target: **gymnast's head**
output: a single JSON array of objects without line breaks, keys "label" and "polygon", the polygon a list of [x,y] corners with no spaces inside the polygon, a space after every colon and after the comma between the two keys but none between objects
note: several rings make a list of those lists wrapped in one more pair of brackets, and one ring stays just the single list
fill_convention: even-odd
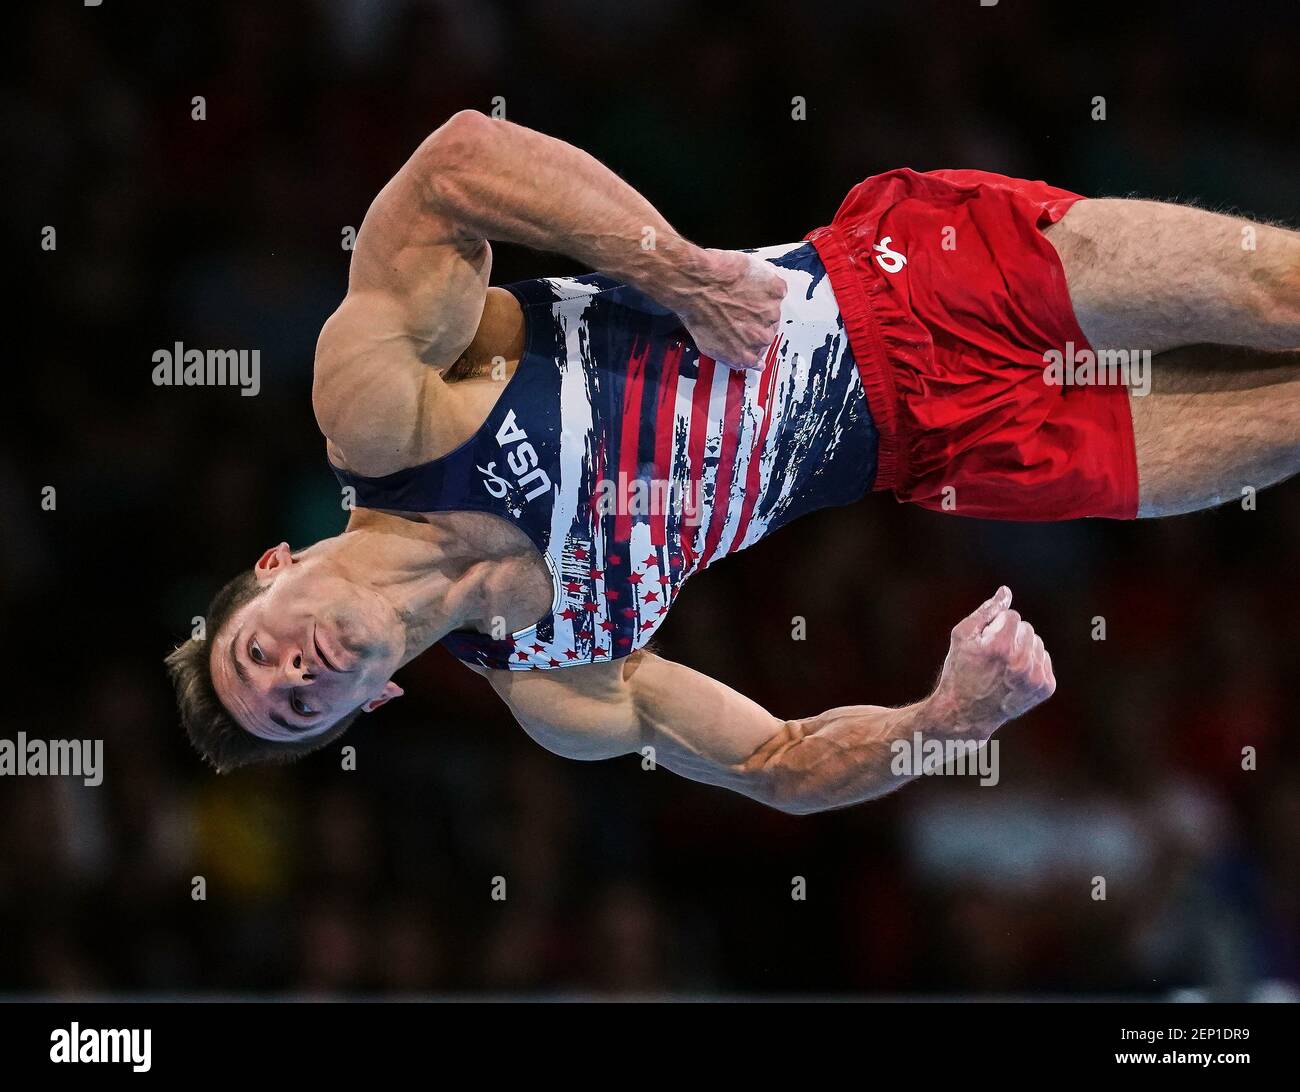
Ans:
[{"label": "gymnast's head", "polygon": [[321,544],[295,553],[284,542],[264,553],[252,569],[237,576],[218,591],[206,614],[204,639],[191,639],[174,650],[165,661],[175,689],[181,718],[192,745],[221,773],[252,763],[287,762],[323,747],[339,738],[361,713],[372,711],[403,692],[391,679],[405,648],[405,628],[393,607],[372,589],[356,583]]}]

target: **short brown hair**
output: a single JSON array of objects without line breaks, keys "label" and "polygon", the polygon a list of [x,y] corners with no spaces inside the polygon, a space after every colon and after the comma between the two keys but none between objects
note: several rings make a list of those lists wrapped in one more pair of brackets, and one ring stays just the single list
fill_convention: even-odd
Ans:
[{"label": "short brown hair", "polygon": [[286,763],[324,747],[342,735],[361,712],[355,709],[326,731],[299,743],[277,742],[261,739],[242,727],[220,702],[212,681],[210,662],[211,643],[232,614],[265,591],[250,570],[237,576],[218,591],[210,604],[205,621],[205,639],[190,639],[173,650],[164,660],[175,691],[181,719],[191,744],[218,773],[227,773],[239,767],[257,763]]}]

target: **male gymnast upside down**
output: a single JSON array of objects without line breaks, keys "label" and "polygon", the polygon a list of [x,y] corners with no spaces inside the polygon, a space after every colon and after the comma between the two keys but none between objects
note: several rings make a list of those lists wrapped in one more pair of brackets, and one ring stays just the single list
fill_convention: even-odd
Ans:
[{"label": "male gymnast upside down", "polygon": [[[324,325],[317,347],[312,401],[335,475],[356,497],[346,531],[295,552],[281,542],[215,596],[205,641],[186,642],[167,658],[190,740],[217,769],[297,757],[337,739],[355,719],[403,693],[390,676],[437,641],[486,678],[531,736],[560,755],[595,760],[653,747],[662,766],[795,814],[866,801],[897,786],[889,744],[919,731],[929,738],[979,741],[1053,694],[1051,657],[1004,587],[957,625],[934,693],[906,708],[854,706],[785,721],[725,685],[645,649],[689,576],[806,512],[881,490],[928,508],[1009,520],[1154,517],[1208,508],[1295,474],[1300,462],[1300,233],[1181,206],[1140,200],[1087,199],[1043,184],[974,171],[890,171],[855,186],[830,224],[798,243],[745,252],[703,249],[682,238],[644,198],[586,153],[534,131],[467,110],[430,135],[372,203],[355,243],[346,298]],[[1147,395],[1119,383],[1049,382],[1046,361],[1123,347],[1156,352]],[[492,239],[570,255],[599,273],[489,288]],[[607,504],[611,482],[667,485],[668,505]]]}]

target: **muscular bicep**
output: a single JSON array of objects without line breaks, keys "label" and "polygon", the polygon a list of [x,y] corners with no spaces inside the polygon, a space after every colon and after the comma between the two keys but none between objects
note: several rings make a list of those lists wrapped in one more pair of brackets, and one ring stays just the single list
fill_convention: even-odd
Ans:
[{"label": "muscular bicep", "polygon": [[345,452],[379,444],[379,450],[367,454],[382,461],[387,449],[407,443],[422,421],[431,385],[470,346],[483,314],[491,267],[491,249],[485,239],[447,215],[433,198],[433,180],[454,141],[444,127],[429,137],[375,198],[360,227],[352,254],[347,297],[323,327],[317,346],[312,400],[322,431]]},{"label": "muscular bicep", "polygon": [[639,749],[642,730],[623,678],[623,660],[615,663],[586,665],[545,672],[475,669],[486,678],[520,724],[533,739],[550,750],[567,758],[597,760],[627,754]]},{"label": "muscular bicep", "polygon": [[[362,321],[371,337],[404,338],[423,363],[442,367],[452,363],[471,342],[484,306],[491,266],[491,247],[485,239],[448,216],[431,197],[430,178],[441,169],[438,155],[427,147],[439,137],[435,132],[375,198],[358,231],[349,272],[348,298],[343,309],[347,325]],[[349,302],[364,304],[364,315],[350,314]]]},{"label": "muscular bicep", "polygon": [[693,780],[728,788],[765,801],[770,791],[764,764],[754,760],[784,736],[785,724],[741,693],[699,672],[645,651],[614,663],[548,672],[490,672],[492,684],[530,735],[550,749],[574,758],[605,758],[637,751],[652,756],[656,764]]}]

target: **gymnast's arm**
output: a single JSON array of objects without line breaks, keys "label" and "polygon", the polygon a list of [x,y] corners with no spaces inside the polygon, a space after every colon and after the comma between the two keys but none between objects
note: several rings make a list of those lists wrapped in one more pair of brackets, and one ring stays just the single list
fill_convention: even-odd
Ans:
[{"label": "gymnast's arm", "polygon": [[701,249],[680,236],[643,197],[588,154],[561,141],[473,111],[461,111],[428,137],[372,202],[355,240],[346,299],[324,325],[317,345],[312,402],[321,429],[356,471],[375,474],[404,465],[440,395],[441,374],[469,347],[481,322],[492,318],[488,289],[492,255],[489,238],[563,253],[638,288],[682,317],[700,352],[740,367],[757,365],[777,330],[785,282],[765,263],[741,252]]},{"label": "gymnast's arm", "polygon": [[531,736],[567,757],[598,759],[652,748],[655,762],[688,778],[732,789],[784,812],[804,814],[846,806],[884,795],[912,778],[891,770],[895,741],[911,741],[917,731],[926,739],[987,740],[999,726],[1049,697],[1056,688],[1050,658],[1029,624],[1010,608],[1010,592],[1004,588],[952,630],[948,656],[934,693],[918,703],[895,709],[872,706],[841,707],[806,719],[781,720],[738,692],[697,672],[644,651],[617,663],[551,672],[490,672],[493,684]]},{"label": "gymnast's arm", "polygon": [[776,332],[786,283],[765,263],[736,251],[704,249],[684,239],[644,197],[589,154],[556,138],[472,111],[459,112],[427,140],[408,166],[418,176],[428,207],[476,236],[560,253],[633,286],[682,317],[702,353],[741,367],[758,363]]},{"label": "gymnast's arm", "polygon": [[483,235],[432,205],[429,177],[437,151],[457,139],[449,124],[431,135],[376,196],[363,220],[354,243],[345,299],[323,326],[316,348],[312,397],[318,423],[331,445],[331,459],[341,457],[355,471],[379,475],[409,464],[410,453],[417,450],[432,407],[445,404],[442,375],[470,346],[480,325],[492,317],[488,291],[492,251]]}]

